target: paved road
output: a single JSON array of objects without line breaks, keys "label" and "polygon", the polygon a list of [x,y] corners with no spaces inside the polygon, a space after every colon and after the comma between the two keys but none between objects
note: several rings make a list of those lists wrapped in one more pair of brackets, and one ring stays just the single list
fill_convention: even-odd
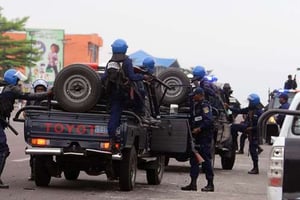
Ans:
[{"label": "paved road", "polygon": [[[270,146],[263,145],[264,151],[260,156],[260,175],[248,175],[247,172],[252,166],[250,158],[246,155],[237,155],[236,164],[232,170],[222,170],[220,164],[220,158],[217,157],[215,163],[215,193],[204,193],[200,191],[186,192],[180,190],[180,187],[189,183],[189,162],[181,162],[171,159],[170,164],[166,169],[162,183],[156,186],[147,185],[146,174],[144,171],[138,171],[137,181],[135,189],[129,192],[120,192],[118,186],[118,182],[108,182],[105,175],[95,176],[88,176],[82,171],[77,181],[68,181],[63,178],[52,178],[49,188],[44,188],[36,187],[34,183],[26,180],[29,174],[29,158],[24,153],[25,144],[23,134],[16,136],[9,131],[7,132],[11,153],[3,174],[2,179],[10,185],[10,189],[6,190],[0,190],[0,199],[19,200],[72,200],[83,199],[94,200],[114,199],[118,200],[123,199],[152,199],[150,200],[163,199],[173,200],[182,199],[199,199],[214,200],[218,199],[227,200],[261,200],[266,199],[267,173],[267,169]],[[203,173],[198,180],[198,189],[206,184]],[[23,133],[23,124],[19,123],[12,123],[19,132]]]}]

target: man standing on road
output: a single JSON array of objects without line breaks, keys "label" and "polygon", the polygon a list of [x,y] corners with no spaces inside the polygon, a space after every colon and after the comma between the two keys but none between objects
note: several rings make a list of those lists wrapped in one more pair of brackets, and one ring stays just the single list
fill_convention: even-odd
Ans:
[{"label": "man standing on road", "polygon": [[[42,93],[47,91],[48,87],[48,82],[43,79],[38,79],[33,82],[32,87],[34,91],[34,93]],[[35,159],[33,155],[30,155],[30,164],[31,172],[29,178],[27,179],[31,181],[35,180],[34,173],[34,161]],[[26,106],[34,105],[37,106],[41,105],[41,100],[36,100],[34,101],[27,101]],[[24,117],[26,117],[26,112],[24,112]]]},{"label": "man standing on road", "polygon": [[4,131],[5,128],[10,126],[9,121],[10,115],[14,108],[14,104],[16,99],[32,100],[36,100],[47,99],[47,97],[52,95],[52,89],[48,92],[40,93],[36,94],[28,93],[23,93],[18,85],[19,80],[26,80],[26,78],[21,72],[14,69],[8,69],[4,74],[4,81],[0,85],[0,188],[9,188],[9,186],[3,183],[1,179],[1,175],[5,166],[6,160],[10,153],[9,148],[7,144],[7,140],[6,135]]},{"label": "man standing on road", "polygon": [[[205,100],[205,92],[201,87],[197,87],[193,93],[193,107],[191,115],[192,116],[191,123],[192,133],[195,140],[196,145],[196,149],[200,154],[204,160],[202,164],[202,168],[205,174],[207,182],[207,186],[203,187],[200,191],[207,192],[213,192],[214,190],[213,178],[214,176],[213,170],[211,162],[211,145],[213,137],[213,131],[212,133],[213,125],[213,118],[209,102]],[[197,191],[197,179],[199,175],[199,164],[193,153],[190,159],[190,166],[191,164],[190,173],[191,181],[189,185],[188,185],[180,189],[188,191],[193,190]]]},{"label": "man standing on road", "polygon": [[[259,117],[263,113],[262,106],[260,101],[260,97],[256,94],[253,93],[248,96],[249,105],[246,108],[238,109],[232,107],[225,103],[225,107],[231,109],[234,113],[239,114],[244,114],[246,115],[245,119],[245,123],[246,125],[244,128],[244,132],[248,135],[249,145],[249,149],[252,161],[253,161],[253,168],[247,173],[250,174],[259,174],[258,161],[259,146],[257,125]],[[232,132],[235,130],[230,130]],[[235,128],[231,127],[231,129]]]}]

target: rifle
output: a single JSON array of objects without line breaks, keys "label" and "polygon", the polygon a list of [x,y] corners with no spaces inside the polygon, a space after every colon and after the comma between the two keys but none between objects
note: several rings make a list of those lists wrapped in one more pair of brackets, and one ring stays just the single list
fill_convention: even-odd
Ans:
[{"label": "rifle", "polygon": [[150,76],[153,80],[159,83],[168,89],[172,89],[169,85],[165,84],[162,80],[159,79],[154,75],[150,73],[146,70],[142,69],[143,68],[137,67],[135,65],[134,70],[136,73],[139,73]]},{"label": "rifle", "polygon": [[190,143],[192,152],[193,152],[196,159],[199,164],[205,161],[203,158],[196,149],[195,146],[193,137],[191,133],[191,130],[189,124],[188,125],[188,132],[190,139]]},{"label": "rifle", "polygon": [[4,123],[4,125],[6,125],[15,135],[19,135],[20,134],[16,131],[18,130],[16,130],[5,120],[1,118],[0,117],[0,121]]}]

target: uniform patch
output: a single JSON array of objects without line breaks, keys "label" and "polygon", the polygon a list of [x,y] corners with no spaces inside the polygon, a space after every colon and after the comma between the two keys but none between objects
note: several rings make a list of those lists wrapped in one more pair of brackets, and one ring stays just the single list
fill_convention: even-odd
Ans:
[{"label": "uniform patch", "polygon": [[202,120],[202,116],[198,116],[194,118],[194,120],[195,122],[200,121]]},{"label": "uniform patch", "polygon": [[209,112],[209,107],[205,107],[204,106],[203,111],[205,114]]}]

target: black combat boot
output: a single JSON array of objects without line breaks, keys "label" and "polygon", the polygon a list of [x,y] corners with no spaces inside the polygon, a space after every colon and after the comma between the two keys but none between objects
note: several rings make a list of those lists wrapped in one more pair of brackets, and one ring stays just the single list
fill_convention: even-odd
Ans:
[{"label": "black combat boot", "polygon": [[213,179],[209,179],[207,185],[208,186],[206,186],[200,190],[203,192],[214,192],[214,188]]},{"label": "black combat boot", "polygon": [[191,183],[189,185],[182,187],[181,186],[181,190],[188,191],[197,191],[197,178],[193,177],[191,177]]},{"label": "black combat boot", "polygon": [[248,170],[248,174],[259,174],[259,170],[258,167],[256,167],[252,168],[249,172]]},{"label": "black combat boot", "polygon": [[247,173],[249,174],[259,174],[258,162],[254,162],[253,164],[253,168]]},{"label": "black combat boot", "polygon": [[3,183],[1,179],[0,180],[0,189],[8,189],[9,187],[9,185]]}]

